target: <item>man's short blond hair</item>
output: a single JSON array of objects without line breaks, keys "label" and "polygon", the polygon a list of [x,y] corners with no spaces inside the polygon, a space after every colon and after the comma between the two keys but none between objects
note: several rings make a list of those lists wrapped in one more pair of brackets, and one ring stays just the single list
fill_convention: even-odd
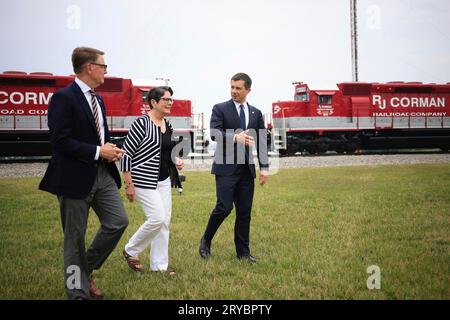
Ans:
[{"label": "man's short blond hair", "polygon": [[81,73],[82,69],[83,66],[87,63],[95,62],[98,56],[100,55],[104,55],[104,52],[101,51],[97,49],[88,47],[78,47],[73,50],[72,57],[72,63],[75,74],[77,74]]}]

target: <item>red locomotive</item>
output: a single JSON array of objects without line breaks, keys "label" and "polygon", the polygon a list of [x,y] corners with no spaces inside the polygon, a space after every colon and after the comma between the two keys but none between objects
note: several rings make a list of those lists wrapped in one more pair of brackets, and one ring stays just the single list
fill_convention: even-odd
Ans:
[{"label": "red locomotive", "polygon": [[[9,71],[0,74],[0,156],[7,156],[50,155],[50,148],[47,121],[48,104],[53,93],[59,89],[65,87],[74,80],[74,76],[58,76],[44,72],[37,72],[28,74],[24,72]],[[107,109],[107,121],[113,140],[120,141],[124,137],[135,118],[143,114],[148,108],[145,97],[152,85],[136,85],[129,79],[113,77],[106,77],[104,84],[96,89],[102,96]],[[177,135],[190,139],[192,151],[201,151],[205,145],[202,115],[193,115],[191,100],[175,100],[169,118]],[[200,147],[193,142],[200,143]],[[198,124],[193,122],[198,119]]]},{"label": "red locomotive", "polygon": [[425,84],[418,82],[360,83],[337,83],[338,90],[310,90],[307,84],[296,82],[294,101],[275,102],[272,106],[273,128],[273,148],[283,154],[292,154],[305,151],[312,154],[334,151],[338,153],[352,153],[361,149],[439,148],[447,152],[450,147],[450,84]]}]

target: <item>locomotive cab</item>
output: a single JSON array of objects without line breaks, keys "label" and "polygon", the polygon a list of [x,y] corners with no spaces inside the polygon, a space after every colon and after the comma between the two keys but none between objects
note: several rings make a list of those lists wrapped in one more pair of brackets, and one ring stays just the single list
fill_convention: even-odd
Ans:
[{"label": "locomotive cab", "polygon": [[302,82],[296,82],[292,83],[295,85],[295,90],[294,101],[309,102],[310,98],[310,91],[307,84],[303,84]]}]

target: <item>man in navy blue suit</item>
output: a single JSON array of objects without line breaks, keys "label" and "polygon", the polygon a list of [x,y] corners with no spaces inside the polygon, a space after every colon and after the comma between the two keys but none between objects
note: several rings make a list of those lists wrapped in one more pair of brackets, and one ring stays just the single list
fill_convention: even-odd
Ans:
[{"label": "man in navy blue suit", "polygon": [[236,215],[234,237],[237,258],[256,264],[256,258],[251,255],[249,243],[251,212],[254,190],[254,180],[256,176],[255,165],[253,159],[253,147],[256,145],[260,169],[259,181],[262,186],[267,182],[268,176],[267,133],[261,111],[247,103],[247,96],[251,90],[252,79],[246,74],[238,73],[231,78],[231,100],[217,104],[213,107],[210,125],[211,133],[211,138],[217,142],[215,157],[212,167],[212,172],[215,176],[217,201],[200,242],[199,253],[202,258],[207,259],[211,256],[211,242],[220,225],[231,212],[234,204],[236,208]]},{"label": "man in navy blue suit", "polygon": [[[52,148],[52,156],[45,174],[38,188],[55,194],[59,200],[61,218],[64,235],[64,276],[67,299],[103,299],[103,292],[94,285],[93,270],[99,269],[115,247],[128,224],[128,220],[118,190],[121,186],[120,175],[114,162],[121,157],[124,151],[109,142],[110,137],[106,119],[105,107],[102,98],[93,90],[103,83],[107,68],[102,51],[92,48],[80,47],[73,50],[72,62],[76,78],[70,85],[56,92],[51,99],[48,111],[48,123]],[[85,236],[90,206],[92,207],[99,219],[101,225],[87,252],[85,246]]]}]

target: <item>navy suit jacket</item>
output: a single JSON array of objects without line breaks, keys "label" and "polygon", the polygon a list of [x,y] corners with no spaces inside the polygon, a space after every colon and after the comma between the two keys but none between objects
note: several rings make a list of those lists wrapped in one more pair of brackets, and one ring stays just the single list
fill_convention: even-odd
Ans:
[{"label": "navy suit jacket", "polygon": [[[211,173],[217,175],[231,175],[235,173],[238,164],[242,164],[242,158],[239,162],[239,153],[238,148],[244,149],[242,145],[238,146],[233,140],[234,134],[243,130],[240,127],[240,119],[233,100],[214,105],[210,122],[211,136],[212,140],[217,142],[214,160]],[[261,111],[253,106],[248,104],[249,112],[249,119],[247,129],[250,129],[249,134],[253,136],[258,157],[260,168],[264,169],[268,169],[267,138],[267,133]],[[256,177],[255,166],[253,162],[253,157],[249,155],[250,148],[245,147],[245,164],[247,164],[253,177]],[[233,149],[234,154],[230,154]]]},{"label": "navy suit jacket", "polygon": [[[48,123],[52,148],[52,156],[45,174],[40,184],[39,189],[58,195],[76,199],[84,199],[90,192],[95,181],[99,161],[95,161],[96,148],[100,145],[100,141],[91,109],[83,93],[78,85],[74,82],[68,86],[56,92],[51,99],[48,111]],[[107,125],[105,107],[102,98],[97,95],[104,121],[105,143],[110,141],[109,129]],[[119,188],[121,187],[120,175],[114,162],[109,162],[107,166],[108,170]]]}]

